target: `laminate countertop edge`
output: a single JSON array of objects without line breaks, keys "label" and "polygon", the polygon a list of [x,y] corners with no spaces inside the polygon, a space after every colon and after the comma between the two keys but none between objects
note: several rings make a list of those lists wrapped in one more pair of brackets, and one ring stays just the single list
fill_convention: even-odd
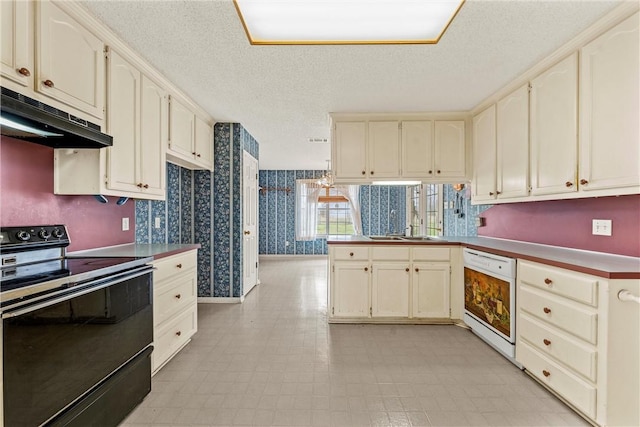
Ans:
[{"label": "laminate countertop edge", "polygon": [[640,258],[597,252],[532,243],[484,237],[445,237],[427,241],[386,240],[382,241],[373,240],[363,236],[354,236],[350,238],[327,239],[327,245],[383,245],[394,246],[398,245],[423,246],[461,246],[509,257],[536,262],[609,279],[640,279]]},{"label": "laminate countertop edge", "polygon": [[140,244],[133,243],[128,244],[70,252],[67,253],[68,256],[105,257],[151,257],[156,260],[201,248],[201,244]]}]

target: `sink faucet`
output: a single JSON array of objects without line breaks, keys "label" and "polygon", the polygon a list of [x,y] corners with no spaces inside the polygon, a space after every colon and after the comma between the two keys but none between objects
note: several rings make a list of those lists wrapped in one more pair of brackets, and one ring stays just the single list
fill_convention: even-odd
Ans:
[{"label": "sink faucet", "polygon": [[389,234],[391,235],[396,234],[397,213],[395,209],[392,209],[389,214]]}]

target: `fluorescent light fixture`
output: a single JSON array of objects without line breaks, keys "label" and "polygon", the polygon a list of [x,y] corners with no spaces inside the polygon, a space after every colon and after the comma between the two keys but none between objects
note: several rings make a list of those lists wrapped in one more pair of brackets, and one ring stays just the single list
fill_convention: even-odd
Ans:
[{"label": "fluorescent light fixture", "polygon": [[463,4],[465,0],[233,0],[251,45],[352,44],[434,44],[438,42]]},{"label": "fluorescent light fixture", "polygon": [[417,185],[421,184],[421,181],[374,181],[370,183],[373,185],[398,186],[405,186]]},{"label": "fluorescent light fixture", "polygon": [[63,134],[50,132],[16,122],[4,117],[0,117],[0,126],[5,126],[15,130],[15,136],[26,136],[35,135],[41,137],[60,137],[64,136]]}]

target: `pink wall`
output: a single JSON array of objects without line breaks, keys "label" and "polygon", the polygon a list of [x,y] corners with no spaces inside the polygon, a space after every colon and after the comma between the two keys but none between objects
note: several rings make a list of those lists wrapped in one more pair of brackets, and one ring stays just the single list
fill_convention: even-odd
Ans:
[{"label": "pink wall", "polygon": [[[0,142],[0,226],[63,224],[67,226],[71,240],[70,251],[94,248],[134,242],[135,207],[134,200],[129,200],[124,206],[116,206],[116,197],[109,197],[109,204],[100,204],[91,196],[61,196],[53,194],[53,149],[43,146],[9,138],[1,137]],[[123,217],[128,217],[130,221],[130,230],[125,232],[121,231],[121,222]]]},{"label": "pink wall", "polygon": [[[496,205],[479,215],[486,218],[486,226],[478,229],[478,235],[494,237],[616,254],[640,257],[640,195],[534,202]],[[592,236],[592,219],[612,219],[612,236]]]}]

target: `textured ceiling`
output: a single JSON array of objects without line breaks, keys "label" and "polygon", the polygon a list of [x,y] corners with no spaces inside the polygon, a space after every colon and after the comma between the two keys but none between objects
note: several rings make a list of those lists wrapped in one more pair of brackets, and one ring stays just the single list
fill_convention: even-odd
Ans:
[{"label": "textured ceiling", "polygon": [[309,137],[329,137],[329,112],[413,112],[469,110],[584,29],[617,5],[620,1],[489,1],[467,0],[438,45],[322,46],[253,46],[249,44],[231,0],[179,1],[136,1],[90,0],[81,3],[208,112],[219,122],[240,122],[260,142],[260,169],[324,169],[330,156],[330,145],[307,143]]}]

